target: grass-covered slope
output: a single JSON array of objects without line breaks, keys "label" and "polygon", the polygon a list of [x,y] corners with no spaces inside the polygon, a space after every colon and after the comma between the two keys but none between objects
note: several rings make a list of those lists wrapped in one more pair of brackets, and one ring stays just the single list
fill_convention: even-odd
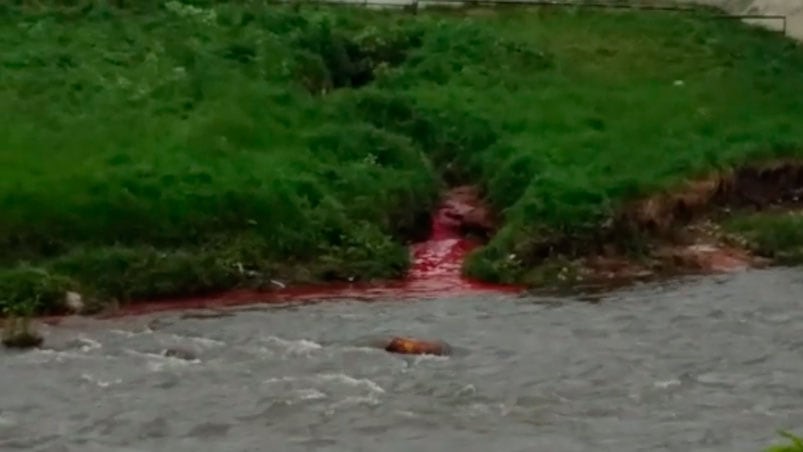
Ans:
[{"label": "grass-covered slope", "polygon": [[803,49],[775,35],[701,14],[551,10],[512,10],[408,14],[340,8],[287,7],[205,2],[144,2],[122,9],[95,2],[84,8],[40,2],[33,6],[0,5],[0,287],[0,303],[11,305],[68,286],[105,297],[136,298],[207,291],[278,276],[299,279],[394,277],[403,273],[407,258],[403,243],[421,233],[442,183],[473,182],[484,187],[493,206],[503,214],[504,226],[489,245],[471,258],[466,269],[473,275],[496,280],[520,280],[558,237],[590,238],[623,201],[634,199],[710,169],[779,155],[794,156],[803,152]]},{"label": "grass-covered slope", "polygon": [[[247,279],[265,281],[273,277],[311,280],[399,276],[408,258],[402,240],[419,232],[437,195],[437,178],[421,147],[407,136],[380,129],[342,112],[340,96],[321,93],[370,73],[370,57],[382,58],[405,46],[392,40],[415,39],[413,34],[395,30],[367,32],[358,15],[339,26],[334,14],[315,12],[300,14],[279,8],[256,11],[224,4],[215,10],[199,11],[170,4],[141,12],[100,8],[82,11],[53,8],[42,11],[6,8],[0,27],[0,234],[2,299],[30,298],[29,282],[50,287],[54,275],[66,275],[85,291],[99,291],[101,297],[137,298],[190,293],[230,287]],[[352,56],[358,38],[364,40],[362,53]]]},{"label": "grass-covered slope", "polygon": [[758,254],[772,259],[780,264],[797,265],[803,263],[803,215],[798,211],[788,212],[737,214],[727,220],[724,225],[726,230],[743,240],[749,249]]}]

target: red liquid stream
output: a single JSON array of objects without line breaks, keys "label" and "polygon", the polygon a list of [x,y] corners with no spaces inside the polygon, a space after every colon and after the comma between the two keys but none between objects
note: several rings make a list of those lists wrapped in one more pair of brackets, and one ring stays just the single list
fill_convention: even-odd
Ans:
[{"label": "red liquid stream", "polygon": [[318,286],[290,287],[273,292],[261,292],[249,290],[230,291],[222,294],[206,296],[133,303],[116,312],[112,316],[136,315],[162,311],[212,308],[263,303],[310,302],[347,299],[364,301],[389,300],[429,299],[477,293],[520,292],[520,287],[494,285],[470,280],[461,276],[461,265],[466,255],[479,244],[463,237],[459,230],[459,222],[450,216],[451,207],[448,201],[434,215],[429,239],[411,246],[412,265],[405,280],[378,284],[354,283],[330,284]]}]

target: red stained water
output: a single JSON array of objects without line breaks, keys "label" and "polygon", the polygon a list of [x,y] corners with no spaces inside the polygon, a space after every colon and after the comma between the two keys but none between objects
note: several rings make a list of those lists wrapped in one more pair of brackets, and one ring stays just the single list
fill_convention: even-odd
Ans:
[{"label": "red stained water", "polygon": [[379,284],[353,283],[329,284],[318,286],[290,287],[270,292],[261,292],[245,290],[201,297],[164,300],[132,303],[112,315],[135,315],[162,311],[207,308],[217,308],[240,305],[266,303],[311,302],[346,299],[366,301],[389,300],[429,299],[477,293],[519,292],[519,287],[494,285],[470,280],[461,276],[461,265],[468,252],[479,244],[463,237],[459,230],[459,222],[453,218],[454,207],[448,199],[434,216],[429,240],[411,246],[413,263],[407,277],[403,280]]}]

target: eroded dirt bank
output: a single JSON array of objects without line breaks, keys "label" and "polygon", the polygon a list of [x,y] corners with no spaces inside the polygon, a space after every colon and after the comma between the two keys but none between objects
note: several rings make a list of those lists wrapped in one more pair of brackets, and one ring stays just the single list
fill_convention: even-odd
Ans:
[{"label": "eroded dirt bank", "polygon": [[519,285],[486,284],[463,276],[462,265],[467,254],[486,243],[500,227],[505,218],[484,203],[482,191],[476,186],[459,186],[444,192],[439,207],[432,217],[428,238],[410,247],[412,264],[405,279],[380,283],[344,283],[308,286],[275,284],[267,291],[240,290],[200,297],[140,301],[107,310],[103,315],[136,315],[159,311],[202,308],[206,309],[253,303],[300,302],[346,299],[369,301],[383,299],[437,298],[475,292],[517,292],[528,286],[533,289],[568,288],[580,290],[613,288],[640,280],[658,279],[684,274],[711,274],[772,265],[773,257],[741,236],[728,231],[721,224],[734,216],[754,212],[771,215],[803,208],[803,163],[796,161],[777,161],[715,173],[685,183],[680,186],[628,204],[602,229],[597,239],[584,244],[555,244],[556,252],[541,259],[529,274],[538,276]]},{"label": "eroded dirt bank", "polygon": [[[797,211],[803,207],[803,162],[783,160],[715,173],[689,181],[676,188],[625,205],[599,236],[610,238],[610,243],[589,243],[585,254],[551,256],[544,261],[542,279],[543,284],[584,287],[626,284],[635,280],[659,278],[678,274],[731,272],[753,267],[762,267],[775,263],[771,252],[722,226],[736,215],[778,216]],[[801,245],[789,242],[789,248]]]},{"label": "eroded dirt bank", "polygon": [[[684,274],[706,274],[737,271],[770,265],[774,262],[773,255],[721,225],[733,216],[754,213],[771,215],[800,209],[803,205],[803,162],[785,160],[720,172],[686,182],[680,186],[625,205],[611,221],[604,226],[596,239],[584,244],[555,244],[556,252],[541,259],[528,274],[538,278],[523,281],[524,285],[499,285],[482,283],[464,276],[462,266],[467,254],[486,243],[500,227],[505,218],[488,206],[477,186],[459,186],[444,192],[439,208],[433,215],[428,239],[410,246],[412,264],[405,279],[380,283],[346,283],[306,286],[286,286],[278,281],[268,290],[240,290],[200,297],[140,301],[107,309],[101,316],[137,315],[159,311],[202,308],[206,309],[253,303],[300,302],[346,299],[369,301],[384,299],[438,298],[476,292],[520,292],[525,285],[535,289],[568,288],[580,290],[613,288],[640,280],[658,279]],[[72,305],[71,311],[81,310]]]}]

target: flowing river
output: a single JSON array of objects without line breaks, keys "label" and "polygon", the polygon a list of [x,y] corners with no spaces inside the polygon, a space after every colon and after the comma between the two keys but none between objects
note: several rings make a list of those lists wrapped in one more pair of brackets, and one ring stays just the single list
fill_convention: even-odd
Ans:
[{"label": "flowing river", "polygon": [[[244,304],[255,294],[233,293],[217,298],[134,306],[117,318],[71,317],[43,328],[45,347],[27,352],[0,351],[0,451],[153,452],[245,451],[487,452],[692,451],[759,452],[777,438],[776,429],[802,430],[803,414],[803,270],[775,268],[647,284],[594,297],[552,298],[523,295],[518,289],[477,284],[460,278],[460,263],[472,244],[460,237],[456,213],[467,210],[456,199],[448,200],[433,218],[431,239],[412,247],[413,265],[408,280],[380,287],[343,286],[284,291],[260,304]],[[452,355],[439,357],[390,354],[382,346],[396,334],[450,343]]]},{"label": "flowing river", "polygon": [[[434,300],[385,300],[242,306],[214,311],[166,312],[104,320],[75,317],[43,329],[47,346],[30,352],[0,352],[0,450],[5,451],[424,451],[760,451],[777,438],[776,428],[803,428],[803,272],[798,269],[772,269],[638,286],[592,299],[546,298],[505,294],[481,294]],[[389,354],[374,345],[396,333],[445,340],[454,348],[449,357],[421,357]],[[180,349],[189,357],[162,356],[164,349]]]}]

